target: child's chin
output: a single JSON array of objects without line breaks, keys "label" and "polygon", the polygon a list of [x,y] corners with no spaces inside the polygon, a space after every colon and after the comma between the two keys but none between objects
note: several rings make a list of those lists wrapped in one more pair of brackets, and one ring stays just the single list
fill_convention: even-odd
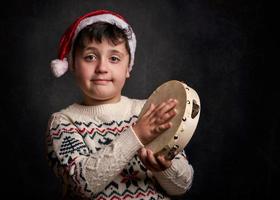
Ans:
[{"label": "child's chin", "polygon": [[118,102],[120,100],[120,96],[119,95],[115,95],[109,94],[108,95],[96,96],[96,95],[92,98],[95,100],[101,102],[107,103],[111,103]]}]

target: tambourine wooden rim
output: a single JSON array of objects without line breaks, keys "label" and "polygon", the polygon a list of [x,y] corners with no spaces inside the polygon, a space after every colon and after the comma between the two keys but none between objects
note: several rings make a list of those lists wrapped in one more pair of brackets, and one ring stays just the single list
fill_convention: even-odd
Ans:
[{"label": "tambourine wooden rim", "polygon": [[159,86],[150,96],[144,105],[139,116],[139,118],[145,113],[152,103],[156,105],[166,101],[171,98],[179,100],[176,107],[177,115],[171,120],[172,124],[172,127],[164,132],[151,142],[144,147],[152,150],[156,154],[163,154],[169,159],[173,158],[180,152],[184,149],[190,140],[194,133],[197,126],[200,114],[200,110],[201,106],[199,97],[195,90],[190,87],[185,83],[175,80],[171,80]]}]

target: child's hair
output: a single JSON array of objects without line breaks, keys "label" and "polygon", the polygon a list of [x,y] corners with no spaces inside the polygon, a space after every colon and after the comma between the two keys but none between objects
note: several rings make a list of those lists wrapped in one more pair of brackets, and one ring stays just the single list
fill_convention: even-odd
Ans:
[{"label": "child's hair", "polygon": [[126,33],[124,29],[121,29],[114,24],[110,24],[106,22],[97,22],[87,26],[82,30],[80,31],[75,40],[73,44],[72,54],[72,58],[74,62],[75,56],[75,54],[77,50],[85,48],[86,44],[87,41],[92,42],[93,40],[98,43],[101,43],[103,39],[106,39],[114,45],[117,45],[124,42],[125,44],[126,49],[129,55],[129,57],[131,57],[130,52],[130,48],[128,42],[129,35]]},{"label": "child's hair", "polygon": [[58,57],[57,59],[53,59],[50,66],[52,72],[55,77],[59,77],[66,73],[71,65],[73,65],[73,60],[75,53],[78,48],[83,48],[88,37],[89,41],[93,39],[98,42],[102,42],[102,39],[106,38],[111,42],[116,45],[124,41],[127,50],[129,54],[129,71],[131,71],[134,64],[135,53],[136,47],[136,37],[131,27],[125,19],[120,15],[114,12],[106,10],[98,10],[89,12],[75,20],[67,29],[60,39]]}]

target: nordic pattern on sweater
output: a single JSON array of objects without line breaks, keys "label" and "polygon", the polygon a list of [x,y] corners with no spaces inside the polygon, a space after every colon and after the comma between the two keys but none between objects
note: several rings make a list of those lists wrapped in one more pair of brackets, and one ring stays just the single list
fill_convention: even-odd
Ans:
[{"label": "nordic pattern on sweater", "polygon": [[[60,112],[53,114],[50,120],[47,136],[48,159],[57,176],[61,177],[68,191],[76,193],[85,198],[96,199],[168,199],[164,192],[155,187],[155,178],[144,166],[137,155],[137,150],[143,146],[131,128],[138,118],[138,115],[145,101],[141,100],[132,100],[122,96],[122,101],[114,105],[110,105],[95,107],[91,107],[90,113],[85,106],[74,104],[65,109]],[[191,182],[192,175],[184,181]],[[182,155],[175,159],[184,159]]]}]

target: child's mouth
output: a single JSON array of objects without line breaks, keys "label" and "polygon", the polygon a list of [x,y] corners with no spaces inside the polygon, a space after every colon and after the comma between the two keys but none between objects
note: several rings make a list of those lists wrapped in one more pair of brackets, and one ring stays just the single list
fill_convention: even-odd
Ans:
[{"label": "child's mouth", "polygon": [[105,85],[109,83],[110,82],[112,81],[108,79],[95,79],[91,81],[94,82],[92,83],[99,85]]}]

